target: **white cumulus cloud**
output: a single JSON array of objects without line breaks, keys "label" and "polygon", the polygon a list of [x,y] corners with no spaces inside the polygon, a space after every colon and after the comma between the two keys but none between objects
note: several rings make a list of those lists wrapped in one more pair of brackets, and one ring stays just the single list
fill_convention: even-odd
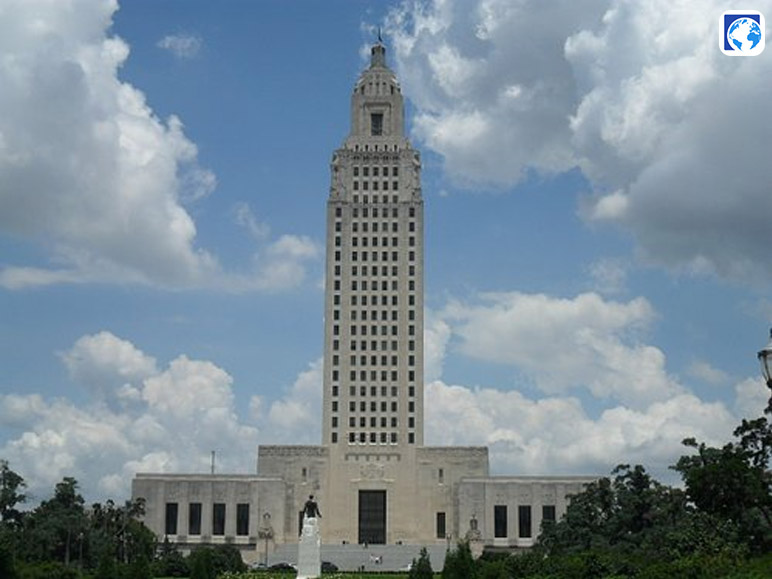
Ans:
[{"label": "white cumulus cloud", "polygon": [[[259,251],[268,255],[257,270],[244,273],[224,271],[214,253],[197,242],[198,227],[187,206],[211,194],[218,182],[213,172],[199,165],[197,146],[186,136],[182,120],[174,114],[163,120],[157,116],[143,91],[119,78],[119,70],[131,55],[128,43],[111,33],[112,19],[118,7],[116,0],[85,0],[77,2],[50,2],[43,0],[9,0],[0,7],[0,159],[0,233],[42,250],[43,259],[33,264],[0,260],[0,287],[16,290],[56,284],[97,283],[142,284],[176,289],[205,287],[228,291],[271,291],[293,287],[305,280],[306,262],[316,255],[309,240],[297,235],[268,240],[266,227],[241,210],[239,218],[260,240]],[[191,57],[201,44],[196,36],[167,36],[158,44],[182,57]]]},{"label": "white cumulus cloud", "polygon": [[[219,470],[234,472],[252,472],[259,432],[255,423],[246,423],[237,415],[231,376],[210,361],[192,360],[183,355],[171,361],[166,368],[159,368],[154,360],[130,342],[106,332],[81,337],[62,357],[74,381],[96,394],[90,401],[78,406],[66,399],[47,400],[38,395],[0,394],[0,425],[12,432],[0,452],[26,480],[35,498],[44,498],[63,476],[73,476],[79,480],[86,496],[92,498],[128,496],[131,478],[136,471],[173,472],[208,472],[211,450],[217,451]],[[132,391],[131,404],[104,404],[125,396],[127,386]]]},{"label": "white cumulus cloud", "polygon": [[573,298],[557,298],[542,294],[526,294],[514,292],[504,294],[483,294],[477,303],[451,302],[442,315],[453,324],[453,332],[460,340],[459,349],[465,354],[482,360],[512,365],[533,378],[537,386],[546,392],[554,393],[577,388],[585,389],[596,397],[614,400],[633,406],[645,405],[681,391],[681,386],[666,372],[664,352],[642,341],[643,331],[656,314],[645,298],[637,298],[625,303],[609,301],[594,293],[581,294]]},{"label": "white cumulus cloud", "polygon": [[196,246],[196,225],[179,200],[188,193],[182,185],[195,190],[202,182],[212,184],[212,175],[198,166],[196,146],[185,136],[182,123],[175,115],[163,120],[154,115],[142,91],[118,79],[117,72],[130,53],[127,43],[108,33],[117,3],[108,0],[68,3],[12,0],[6,4],[0,24],[0,85],[4,86],[0,97],[0,231],[24,240],[46,241],[52,256],[52,267],[4,266],[1,280],[7,287],[73,281],[137,281],[167,285],[186,285],[199,282],[218,267],[211,254]]},{"label": "white cumulus cloud", "polygon": [[[618,0],[536,2],[438,0],[421,3],[404,3],[390,13],[388,24],[404,89],[415,105],[413,134],[444,158],[447,174],[461,184],[511,187],[523,179],[528,169],[555,174],[578,166],[591,181],[596,192],[581,204],[585,219],[620,224],[634,234],[641,259],[673,270],[714,275],[748,283],[772,279],[768,250],[772,242],[772,228],[767,226],[772,204],[768,189],[772,168],[764,159],[772,133],[765,121],[772,113],[767,80],[772,72],[770,58],[729,58],[718,49],[718,19],[726,4],[717,0],[650,1]],[[759,0],[753,9],[772,13],[771,0]]]},{"label": "white cumulus cloud", "polygon": [[436,381],[426,385],[426,398],[432,402],[426,405],[426,436],[428,445],[487,445],[490,449],[492,471],[498,474],[607,474],[616,465],[622,463],[641,463],[662,480],[673,480],[673,475],[667,470],[684,452],[681,442],[684,438],[693,436],[709,444],[724,445],[738,421],[721,403],[706,403],[689,394],[679,394],[640,410],[619,406],[610,407],[597,418],[592,418],[576,398],[559,396],[531,399],[516,390],[504,391],[493,388],[473,388]]}]

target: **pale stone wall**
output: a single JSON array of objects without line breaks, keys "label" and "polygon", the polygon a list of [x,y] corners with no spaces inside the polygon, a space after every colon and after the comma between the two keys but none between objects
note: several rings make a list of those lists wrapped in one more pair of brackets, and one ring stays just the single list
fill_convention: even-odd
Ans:
[{"label": "pale stone wall", "polygon": [[[596,481],[598,477],[565,476],[532,476],[512,477],[502,476],[500,477],[470,478],[462,481],[459,486],[458,505],[458,514],[461,524],[461,538],[469,531],[471,518],[476,518],[482,541],[485,545],[505,547],[529,547],[533,545],[540,532],[542,521],[542,506],[555,506],[556,521],[564,515],[571,496],[581,492],[587,484]],[[494,509],[496,505],[505,506],[507,511],[507,528],[505,537],[495,537],[494,518]],[[518,509],[521,505],[530,506],[531,518],[531,537],[520,537]]]},{"label": "pale stone wall", "polygon": [[[418,482],[417,491],[425,522],[421,538],[425,541],[430,540],[439,543],[447,540],[449,535],[452,541],[459,539],[459,522],[457,508],[459,486],[465,477],[486,477],[489,471],[488,451],[487,447],[424,447],[419,449],[417,458]],[[445,536],[438,536],[436,526],[437,516],[440,512],[445,513]]]},{"label": "pale stone wall", "polygon": [[[284,543],[288,538],[283,522],[286,518],[286,484],[282,479],[275,477],[259,477],[252,475],[155,474],[142,473],[137,475],[132,482],[132,499],[145,499],[146,514],[142,522],[162,540],[166,537],[186,551],[200,544],[215,544],[230,543],[242,549],[245,560],[254,560],[259,541],[260,529],[268,523],[273,530],[272,544]],[[213,506],[216,502],[225,504],[225,528],[223,535],[212,535]],[[193,536],[189,532],[189,509],[191,503],[201,503],[201,533]],[[247,535],[237,535],[236,516],[238,504],[249,504],[249,522]],[[177,503],[176,534],[166,535],[166,507],[168,503]],[[267,512],[271,518],[264,517]]]},{"label": "pale stone wall", "polygon": [[279,477],[285,482],[284,513],[283,528],[287,542],[297,542],[302,522],[299,515],[308,496],[312,494],[318,496],[321,509],[324,515],[324,490],[329,461],[329,450],[322,446],[305,446],[301,445],[279,446],[265,445],[258,447],[258,475],[263,476]]}]

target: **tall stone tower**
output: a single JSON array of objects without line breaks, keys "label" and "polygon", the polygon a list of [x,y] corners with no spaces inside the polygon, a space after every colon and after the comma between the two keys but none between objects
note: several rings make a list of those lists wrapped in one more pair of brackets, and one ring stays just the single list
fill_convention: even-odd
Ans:
[{"label": "tall stone tower", "polygon": [[376,452],[400,452],[423,443],[423,206],[420,181],[420,158],[404,135],[404,103],[395,74],[385,64],[385,47],[380,43],[373,46],[370,66],[361,75],[351,96],[351,129],[342,147],[333,153],[330,193],[327,205],[327,236],[324,361],[323,443],[345,452],[352,448]]},{"label": "tall stone tower", "polygon": [[[404,101],[396,77],[386,64],[385,47],[379,42],[372,47],[370,63],[357,80],[351,96],[350,130],[341,147],[333,153],[327,213],[322,438],[321,446],[260,446],[258,450],[258,475],[279,477],[287,484],[286,513],[299,512],[308,493],[318,496],[323,515],[321,532],[324,543],[442,543],[458,524],[454,499],[462,477],[488,475],[488,455],[485,447],[428,448],[424,446],[424,373],[423,314],[424,217],[420,173],[420,156],[404,135]],[[301,523],[286,519],[289,528]]]},{"label": "tall stone tower", "polygon": [[[370,64],[356,81],[351,98],[350,131],[342,146],[332,156],[330,193],[327,205],[327,233],[322,444],[329,447],[330,465],[327,501],[337,520],[357,516],[357,520],[346,521],[340,530],[358,528],[356,541],[375,543],[386,541],[387,489],[375,482],[389,476],[394,486],[410,493],[397,469],[413,468],[416,447],[423,444],[423,202],[421,192],[419,152],[413,149],[404,134],[404,104],[398,80],[386,64],[385,48],[380,42],[372,47]],[[370,481],[352,488],[351,480]],[[348,487],[348,493],[334,491]]]}]

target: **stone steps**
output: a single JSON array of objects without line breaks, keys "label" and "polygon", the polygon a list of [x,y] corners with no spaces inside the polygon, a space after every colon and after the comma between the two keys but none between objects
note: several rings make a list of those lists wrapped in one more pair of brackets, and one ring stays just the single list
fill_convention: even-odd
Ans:
[{"label": "stone steps", "polygon": [[[321,544],[321,559],[335,564],[341,571],[355,571],[364,568],[365,571],[395,571],[405,569],[413,559],[418,559],[422,545],[370,545],[366,547],[362,545],[327,545]],[[298,544],[285,544],[277,546],[274,552],[269,555],[268,561],[269,565],[280,562],[298,563]],[[444,563],[446,545],[431,545],[426,547],[430,557],[432,568],[436,571],[441,570]]]}]

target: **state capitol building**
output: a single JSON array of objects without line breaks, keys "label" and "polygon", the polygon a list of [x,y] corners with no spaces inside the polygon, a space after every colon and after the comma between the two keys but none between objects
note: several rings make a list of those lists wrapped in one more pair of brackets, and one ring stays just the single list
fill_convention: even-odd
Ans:
[{"label": "state capitol building", "polygon": [[405,137],[404,102],[396,75],[387,67],[383,43],[372,46],[370,66],[360,74],[351,96],[350,134],[332,155],[330,188],[327,203],[322,441],[318,446],[258,446],[256,475],[138,473],[132,483],[132,496],[146,499],[145,524],[158,535],[186,550],[202,544],[230,543],[240,548],[245,560],[267,559],[269,550],[298,541],[304,503],[310,494],[315,495],[322,511],[321,532],[323,545],[364,544],[441,545],[466,538],[479,547],[531,547],[543,521],[562,517],[568,498],[597,477],[489,476],[488,447],[424,447],[424,217],[420,154]]}]

